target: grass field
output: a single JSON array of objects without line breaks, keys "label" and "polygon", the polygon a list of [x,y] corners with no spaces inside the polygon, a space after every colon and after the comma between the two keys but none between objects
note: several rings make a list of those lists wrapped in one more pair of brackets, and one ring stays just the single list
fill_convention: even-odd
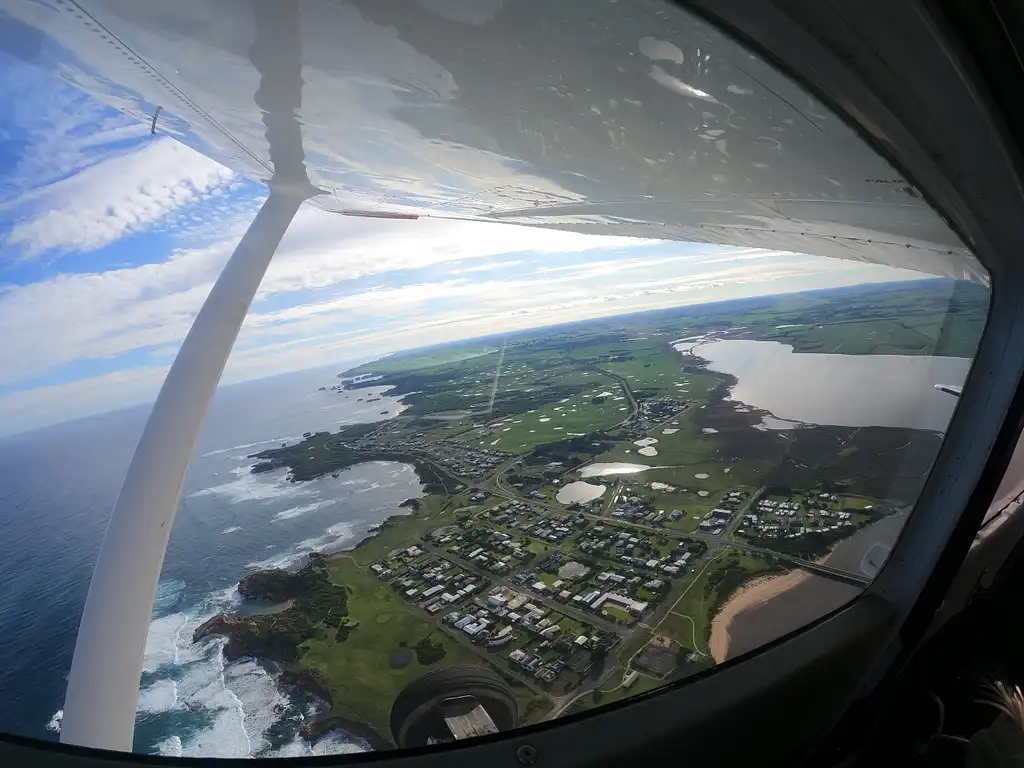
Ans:
[{"label": "grass field", "polygon": [[[365,373],[405,372],[458,363],[497,353],[500,348],[496,345],[472,345],[468,347],[460,346],[456,348],[425,350],[421,352],[392,355],[345,372],[347,376],[355,376]],[[495,359],[484,364],[494,365]]]},{"label": "grass field", "polygon": [[711,621],[717,608],[727,600],[729,595],[747,581],[760,575],[782,571],[778,566],[757,555],[733,549],[724,549],[698,573],[686,589],[684,594],[672,608],[657,631],[667,635],[680,644],[707,654]]},{"label": "grass field", "polygon": [[[683,509],[683,518],[665,527],[672,534],[689,532],[729,491],[782,488],[841,488],[848,493],[834,506],[858,510],[858,522],[885,502],[867,497],[892,493],[891,458],[899,449],[927,473],[928,450],[911,447],[908,435],[871,427],[855,430],[809,426],[783,435],[753,429],[763,415],[723,399],[727,378],[702,369],[702,360],[672,349],[672,339],[701,336],[773,340],[792,345],[797,352],[853,354],[971,354],[984,325],[985,302],[977,290],[939,281],[774,297],[601,320],[511,334],[504,341],[476,340],[391,356],[348,372],[380,374],[377,384],[407,398],[408,410],[397,418],[308,440],[283,463],[308,465],[303,480],[331,470],[331,463],[380,453],[414,463],[431,494],[422,498],[418,514],[393,519],[355,550],[329,560],[330,579],[349,588],[349,613],[359,626],[341,641],[323,636],[306,642],[299,665],[321,671],[329,682],[335,714],[365,720],[386,735],[391,704],[402,687],[431,668],[456,664],[489,664],[507,674],[506,652],[474,651],[461,634],[453,634],[397,596],[390,585],[371,576],[365,568],[395,550],[424,539],[431,530],[467,517],[468,496],[481,490],[493,496],[516,493],[498,482],[497,471],[518,476],[520,498],[537,488],[551,503],[558,488],[551,481],[563,470],[547,467],[555,456],[566,470],[562,484],[579,477],[567,468],[575,461],[639,463],[651,467],[640,474],[603,478],[608,497],[627,495],[666,513]],[[672,638],[683,651],[707,654],[711,619],[720,605],[749,578],[783,570],[767,559],[729,548],[693,558],[693,571],[669,583],[670,594],[648,619],[657,629],[637,628],[617,651],[620,661],[627,662],[658,633]],[[644,674],[628,691],[616,687],[623,677],[620,671],[579,706],[606,703],[655,688],[660,682]],[[431,665],[393,663],[392,654],[425,638],[442,645],[445,657]],[[548,706],[521,683],[515,689],[522,708],[539,714]],[[555,547],[530,539],[526,547],[540,557],[558,549],[572,555],[574,537]],[[640,405],[649,398],[671,398],[674,402],[653,402],[629,424],[630,394]],[[656,441],[654,457],[641,454],[635,442],[641,430]],[[584,434],[593,435],[579,444],[556,446],[522,457],[536,448]],[[588,627],[564,618],[563,630],[584,633]],[[676,414],[653,426],[646,413]],[[632,619],[612,606],[608,616],[623,623]],[[656,549],[666,554],[680,537],[674,535]],[[565,676],[557,681],[563,694],[573,681]],[[543,573],[538,578],[551,584],[555,574]]]},{"label": "grass field", "polygon": [[593,393],[567,398],[552,404],[494,422],[486,427],[466,433],[462,439],[476,442],[477,446],[516,453],[523,453],[539,445],[562,440],[568,437],[606,429],[623,420],[626,414],[618,409],[625,406],[607,396],[602,404],[592,404],[591,399],[607,389],[599,388]]},{"label": "grass field", "polygon": [[456,497],[445,498],[438,495],[429,495],[420,501],[420,510],[416,514],[393,518],[386,523],[374,537],[366,539],[355,549],[346,554],[346,558],[350,558],[361,566],[366,567],[385,556],[391,550],[404,546],[408,546],[415,541],[424,537],[430,531],[436,528],[451,524],[455,521],[454,509],[459,506]]},{"label": "grass field", "polygon": [[[389,733],[388,718],[393,700],[405,685],[431,669],[441,666],[480,663],[479,658],[468,648],[453,640],[428,620],[419,616],[385,583],[379,581],[349,560],[335,560],[329,567],[332,581],[349,589],[349,617],[360,624],[343,642],[330,642],[318,639],[307,642],[300,662],[302,666],[322,672],[328,680],[333,699],[333,714],[366,721],[384,735]],[[438,662],[424,667],[414,658],[405,668],[393,669],[389,662],[389,655],[402,649],[402,644],[411,647],[424,637],[444,646],[446,656]]]}]

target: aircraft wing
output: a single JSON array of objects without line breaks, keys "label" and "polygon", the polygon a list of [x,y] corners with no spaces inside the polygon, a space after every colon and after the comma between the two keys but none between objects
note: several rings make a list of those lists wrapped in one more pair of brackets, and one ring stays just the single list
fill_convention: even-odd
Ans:
[{"label": "aircraft wing", "polygon": [[511,0],[283,0],[272,3],[227,0],[181,3],[140,3],[135,0],[14,0],[5,4],[0,42],[7,51],[39,64],[128,114],[251,178],[307,178],[322,192],[311,201],[324,210],[352,215],[467,218],[590,233],[721,243],[853,259],[985,282],[985,271],[909,181],[815,99],[689,13],[655,2],[606,3],[598,15],[591,0],[542,3]]}]

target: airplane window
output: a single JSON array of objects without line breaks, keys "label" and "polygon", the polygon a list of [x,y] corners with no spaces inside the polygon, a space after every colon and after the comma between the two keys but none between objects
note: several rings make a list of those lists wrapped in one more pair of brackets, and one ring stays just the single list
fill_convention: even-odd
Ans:
[{"label": "airplane window", "polygon": [[80,616],[107,521],[156,394],[210,288],[266,197],[310,186],[255,295],[194,449],[156,593],[142,665],[133,749],[163,756],[274,757],[334,754],[448,742],[583,712],[675,684],[814,621],[864,591],[881,568],[928,477],[987,321],[989,276],[913,185],[814,96],[713,28],[669,3],[357,2],[226,5],[192,1],[150,8],[126,2],[12,2],[0,19],[2,254],[0,301],[0,495],[5,510],[0,554],[0,729],[42,739],[57,739]]}]

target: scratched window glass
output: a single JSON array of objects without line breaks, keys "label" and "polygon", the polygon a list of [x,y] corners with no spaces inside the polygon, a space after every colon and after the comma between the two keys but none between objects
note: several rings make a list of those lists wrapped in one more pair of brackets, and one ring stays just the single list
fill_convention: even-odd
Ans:
[{"label": "scratched window glass", "polygon": [[234,4],[9,1],[0,20],[2,251],[0,433],[5,535],[0,536],[0,625],[17,629],[0,638],[0,725],[18,735],[171,756],[266,757],[320,755],[449,743],[605,706],[688,678],[796,630],[862,593],[880,569],[924,487],[986,324],[989,276],[913,185],[803,87],[704,22],[665,2],[357,1]]}]

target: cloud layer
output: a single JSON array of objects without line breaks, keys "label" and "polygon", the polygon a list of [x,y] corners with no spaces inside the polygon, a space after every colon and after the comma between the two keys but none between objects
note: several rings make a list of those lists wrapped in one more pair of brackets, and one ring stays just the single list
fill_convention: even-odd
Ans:
[{"label": "cloud layer", "polygon": [[[28,76],[15,78],[0,65],[0,82],[22,100],[0,106],[0,121],[14,127],[0,186],[0,372],[0,432],[13,432],[152,398],[201,305],[266,192],[207,158],[164,137],[152,136],[119,114],[58,83],[47,90]],[[226,371],[225,381],[237,381],[333,362],[356,361],[415,346],[578,319],[754,295],[904,278],[911,275],[886,268],[785,253],[616,237],[600,237],[529,227],[424,217],[416,221],[345,218],[304,205],[288,231],[259,290]]]}]

